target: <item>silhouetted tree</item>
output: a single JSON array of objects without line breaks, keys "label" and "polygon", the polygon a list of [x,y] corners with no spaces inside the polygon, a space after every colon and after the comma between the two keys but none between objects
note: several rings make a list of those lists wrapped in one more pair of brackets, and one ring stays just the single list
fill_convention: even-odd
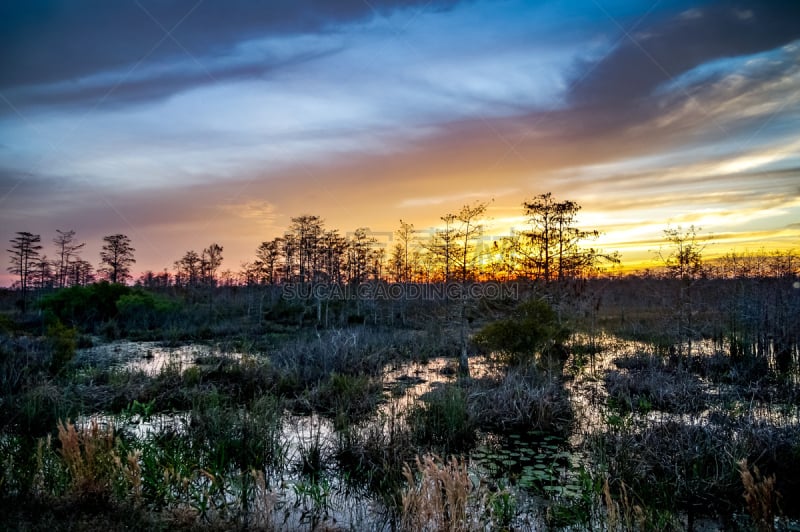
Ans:
[{"label": "silhouetted tree", "polygon": [[[576,202],[568,200],[557,202],[549,192],[535,197],[529,202],[524,202],[523,206],[532,228],[524,234],[528,242],[518,238],[519,255],[524,262],[523,271],[535,271],[535,275],[545,281],[560,280],[577,275],[586,270],[594,267],[601,259],[619,263],[618,254],[603,254],[592,248],[585,249],[580,247],[581,242],[588,239],[596,239],[601,234],[596,230],[582,230],[577,227],[577,213],[581,208]],[[530,244],[531,248],[526,248],[526,244]]]},{"label": "silhouetted tree", "polygon": [[325,230],[320,243],[321,267],[326,273],[329,281],[339,283],[343,281],[343,268],[345,261],[347,246],[347,242],[345,238],[341,236],[337,230]]},{"label": "silhouetted tree", "polygon": [[483,234],[484,226],[480,221],[486,213],[487,202],[478,202],[472,205],[464,205],[454,216],[457,221],[461,223],[458,232],[461,241],[458,258],[460,273],[460,281],[465,282],[475,277],[477,266],[481,256],[481,250],[477,249],[477,243]]},{"label": "silhouetted tree", "polygon": [[131,277],[130,266],[136,262],[133,254],[135,250],[132,246],[129,237],[123,234],[115,234],[103,237],[104,244],[101,251],[101,267],[97,270],[104,274],[111,283],[118,283],[123,284]]},{"label": "silhouetted tree", "polygon": [[704,245],[699,242],[697,234],[701,229],[692,225],[685,232],[681,227],[664,229],[663,233],[668,245],[666,249],[660,249],[657,254],[664,264],[670,277],[687,281],[693,280],[701,276],[703,272],[702,253]]},{"label": "silhouetted tree", "polygon": [[294,235],[297,245],[297,254],[298,272],[302,282],[313,281],[317,273],[319,264],[319,253],[320,243],[323,232],[323,222],[320,217],[311,215],[303,215],[291,219],[292,223],[290,227],[290,232]]},{"label": "silhouetted tree", "polygon": [[197,286],[200,282],[202,271],[202,261],[200,256],[195,250],[190,250],[185,253],[183,257],[174,263],[174,267],[176,271],[176,285],[181,285],[191,287]]},{"label": "silhouetted tree", "polygon": [[45,288],[52,288],[54,280],[52,265],[46,255],[42,255],[34,261],[32,269],[31,283],[36,289],[41,290]]},{"label": "silhouetted tree", "polygon": [[388,273],[395,282],[406,282],[407,278],[408,270],[405,266],[405,251],[402,243],[398,242],[393,246],[387,267],[388,269]]},{"label": "silhouetted tree", "polygon": [[[401,262],[395,266],[397,266],[398,273],[400,273],[399,280],[403,282],[409,282],[410,278],[411,266],[409,262],[409,253],[413,244],[415,232],[413,224],[407,223],[400,219],[400,228],[394,233],[398,240],[397,248],[399,246],[398,254],[393,252],[393,260],[398,263],[397,258],[402,258]],[[403,253],[399,253],[400,249]]]},{"label": "silhouetted tree", "polygon": [[93,266],[88,261],[78,258],[69,263],[68,276],[68,284],[75,286],[82,286],[94,282],[95,278],[93,271]]},{"label": "silhouetted tree", "polygon": [[66,231],[56,230],[57,234],[53,241],[56,247],[56,257],[53,262],[54,272],[55,286],[59,288],[65,287],[68,283],[69,271],[71,262],[79,258],[77,254],[85,245],[85,243],[77,243],[75,239],[75,230]]},{"label": "silhouetted tree", "polygon": [[370,271],[370,257],[373,246],[377,243],[377,239],[371,236],[368,228],[362,227],[355,230],[348,240],[348,256],[347,260],[348,282],[357,284],[366,280]]},{"label": "silhouetted tree", "polygon": [[209,286],[214,286],[216,283],[216,273],[222,263],[223,259],[222,255],[223,247],[215,243],[213,243],[203,250],[201,257],[201,270],[203,283]]},{"label": "silhouetted tree", "polygon": [[452,279],[452,271],[455,258],[459,256],[458,246],[461,236],[457,228],[457,219],[455,214],[447,214],[440,218],[444,223],[444,228],[435,230],[428,249],[438,260],[441,265],[444,282]]},{"label": "silhouetted tree", "polygon": [[19,285],[21,293],[21,309],[24,313],[26,309],[27,297],[29,285],[42,246],[38,243],[42,240],[40,236],[29,232],[17,232],[16,237],[10,240],[12,247],[7,250],[11,255],[10,257],[12,265],[8,268],[9,273],[19,276]]},{"label": "silhouetted tree", "polygon": [[699,241],[697,233],[701,229],[692,225],[685,232],[681,227],[665,229],[663,233],[668,245],[666,249],[659,249],[657,255],[664,263],[668,276],[674,279],[680,280],[676,312],[676,332],[679,343],[679,352],[682,352],[684,341],[687,347],[687,356],[691,356],[692,344],[692,338],[695,334],[693,319],[694,310],[693,301],[693,287],[696,281],[704,275],[704,270],[702,260],[702,253],[704,246]]},{"label": "silhouetted tree", "polygon": [[280,257],[280,242],[278,238],[271,241],[265,241],[260,244],[256,251],[256,260],[253,266],[259,283],[275,284],[276,280]]}]

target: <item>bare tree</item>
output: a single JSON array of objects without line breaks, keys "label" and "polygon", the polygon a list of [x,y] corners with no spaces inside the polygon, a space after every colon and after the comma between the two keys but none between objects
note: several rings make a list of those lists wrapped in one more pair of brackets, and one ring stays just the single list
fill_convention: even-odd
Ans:
[{"label": "bare tree", "polygon": [[27,295],[29,284],[42,246],[38,243],[42,240],[40,236],[29,232],[17,232],[16,237],[10,240],[12,247],[7,250],[11,255],[11,266],[6,270],[19,277],[19,285],[21,293],[21,308],[22,312],[26,312]]},{"label": "bare tree", "polygon": [[85,243],[77,243],[75,239],[75,230],[70,230],[66,231],[56,230],[57,234],[53,241],[56,247],[56,257],[53,262],[56,287],[61,288],[67,285],[70,267],[70,263],[79,258],[77,254],[85,245]]},{"label": "bare tree", "polygon": [[[394,233],[398,240],[398,245],[402,250],[402,254],[397,254],[402,258],[402,262],[398,271],[402,275],[397,279],[403,282],[409,282],[411,269],[409,261],[409,255],[410,249],[413,245],[415,230],[413,224],[407,223],[401,219],[399,229]],[[396,261],[395,254],[392,259]]]},{"label": "bare tree", "polygon": [[577,227],[577,214],[581,208],[576,202],[569,200],[557,202],[549,192],[535,197],[529,202],[524,202],[523,206],[533,228],[524,234],[531,248],[526,248],[524,240],[517,240],[519,257],[524,261],[523,270],[535,272],[535,276],[547,282],[554,280],[563,280],[595,267],[602,260],[619,263],[618,254],[603,254],[592,248],[581,248],[580,243],[586,240],[599,238],[600,233],[596,230],[583,230]]},{"label": "bare tree", "polygon": [[129,237],[123,234],[116,234],[103,237],[104,244],[101,251],[101,266],[98,271],[104,274],[109,281],[113,283],[124,283],[131,278],[130,266],[136,262],[133,255],[135,250],[132,246]]},{"label": "bare tree", "polygon": [[223,259],[222,255],[223,247],[213,242],[211,245],[204,249],[201,255],[201,264],[202,279],[203,283],[209,286],[214,286],[216,283],[216,273],[222,263]]},{"label": "bare tree", "polygon": [[483,234],[484,226],[480,221],[485,214],[488,203],[484,202],[478,202],[472,205],[465,205],[454,215],[455,219],[461,223],[461,225],[458,231],[461,241],[459,252],[460,279],[463,283],[471,279],[476,275],[477,263],[480,259],[481,251],[476,248],[477,242]]}]

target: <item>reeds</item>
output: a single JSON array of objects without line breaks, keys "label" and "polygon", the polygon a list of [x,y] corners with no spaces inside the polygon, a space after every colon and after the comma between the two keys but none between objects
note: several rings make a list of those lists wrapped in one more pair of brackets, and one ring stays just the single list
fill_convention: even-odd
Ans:
[{"label": "reeds", "polygon": [[74,423],[58,421],[58,439],[61,445],[59,452],[70,477],[70,493],[78,499],[110,500],[116,493],[124,499],[129,497],[135,502],[140,502],[142,491],[142,479],[139,461],[140,453],[134,451],[127,454],[124,460],[119,456],[121,451],[119,442],[114,436],[113,427],[101,428],[96,419],[92,419],[88,427],[77,429]]},{"label": "reeds", "polygon": [[741,478],[744,489],[744,497],[747,509],[757,530],[761,532],[769,532],[775,530],[775,518],[781,496],[775,488],[776,478],[775,474],[768,476],[762,476],[757,466],[753,466],[752,473],[745,458],[738,463]]},{"label": "reeds", "polygon": [[447,462],[435,455],[428,454],[415,459],[415,471],[407,463],[404,468],[404,474],[408,485],[402,496],[401,530],[417,532],[421,531],[462,532],[480,529],[480,523],[468,514],[468,506],[469,500],[475,489],[467,471],[466,463],[453,457]]}]

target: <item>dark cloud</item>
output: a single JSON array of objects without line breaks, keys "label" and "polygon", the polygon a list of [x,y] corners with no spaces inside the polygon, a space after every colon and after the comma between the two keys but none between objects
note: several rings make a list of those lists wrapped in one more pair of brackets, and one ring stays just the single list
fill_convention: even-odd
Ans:
[{"label": "dark cloud", "polygon": [[704,63],[715,59],[756,53],[774,48],[800,38],[800,2],[772,1],[723,2],[667,15],[635,28],[630,38],[624,37],[616,49],[595,64],[581,64],[576,67],[576,77],[569,99],[576,106],[598,106],[614,111],[627,108],[650,95],[656,87]]},{"label": "dark cloud", "polygon": [[[197,57],[224,53],[243,40],[260,36],[324,30],[343,22],[362,19],[400,7],[443,8],[456,2],[445,0],[431,2],[426,0],[285,0],[258,2],[253,0],[201,1],[124,0],[111,2],[106,0],[28,0],[24,2],[3,2],[0,9],[0,89],[73,80],[96,73],[131,66],[144,59],[155,62],[188,53]],[[164,33],[172,30],[171,37]]]},{"label": "dark cloud", "polygon": [[[14,106],[89,104],[101,102],[105,105],[121,105],[151,100],[166,97],[186,89],[223,80],[249,79],[262,77],[286,65],[295,65],[336,53],[338,48],[299,53],[288,59],[281,59],[273,61],[264,60],[236,65],[206,66],[198,61],[190,72],[177,70],[161,73],[157,76],[142,77],[130,79],[123,74],[116,78],[110,77],[102,83],[87,87],[78,84],[62,86],[55,90],[47,86],[20,91],[12,96]],[[0,109],[0,112],[12,112],[12,109]]]}]

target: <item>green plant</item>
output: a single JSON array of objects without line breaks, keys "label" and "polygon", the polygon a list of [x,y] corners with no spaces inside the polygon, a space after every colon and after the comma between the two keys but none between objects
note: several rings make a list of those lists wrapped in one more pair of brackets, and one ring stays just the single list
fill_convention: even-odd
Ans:
[{"label": "green plant", "polygon": [[101,501],[107,501],[115,494],[122,497],[132,496],[137,502],[141,498],[141,479],[139,463],[139,453],[134,451],[128,454],[124,460],[120,456],[120,443],[114,436],[113,426],[102,429],[96,419],[91,419],[89,427],[77,429],[73,423],[58,422],[58,438],[61,445],[59,452],[71,479],[70,490],[73,495],[81,499],[89,499]]},{"label": "green plant", "polygon": [[482,348],[492,352],[499,352],[510,364],[518,364],[531,360],[538,354],[546,354],[558,351],[558,347],[568,338],[568,331],[560,322],[557,315],[549,303],[542,299],[531,299],[518,305],[512,312],[509,318],[497,321],[484,326],[474,337],[474,342]]},{"label": "green plant", "polygon": [[490,520],[505,530],[510,529],[513,520],[516,514],[517,508],[517,502],[516,498],[509,488],[505,487],[504,488],[489,494],[487,498],[486,505]]},{"label": "green plant", "polygon": [[291,485],[295,495],[295,507],[303,506],[303,510],[299,521],[304,524],[309,524],[311,530],[316,530],[320,522],[326,519],[332,509],[330,497],[331,495],[331,487],[327,478],[322,477],[306,480],[300,480]]},{"label": "green plant", "polygon": [[466,393],[457,385],[449,385],[433,391],[422,398],[408,411],[407,420],[410,427],[413,439],[418,443],[429,444],[442,447],[445,451],[452,451],[466,448],[474,442],[475,436],[475,428],[469,414]]},{"label": "green plant", "polygon": [[467,401],[470,419],[475,424],[483,429],[505,431],[523,428],[530,428],[558,432],[568,431],[573,415],[570,400],[559,378],[547,372],[540,371],[533,365],[520,365],[508,368],[503,376],[475,379],[469,384]]}]

